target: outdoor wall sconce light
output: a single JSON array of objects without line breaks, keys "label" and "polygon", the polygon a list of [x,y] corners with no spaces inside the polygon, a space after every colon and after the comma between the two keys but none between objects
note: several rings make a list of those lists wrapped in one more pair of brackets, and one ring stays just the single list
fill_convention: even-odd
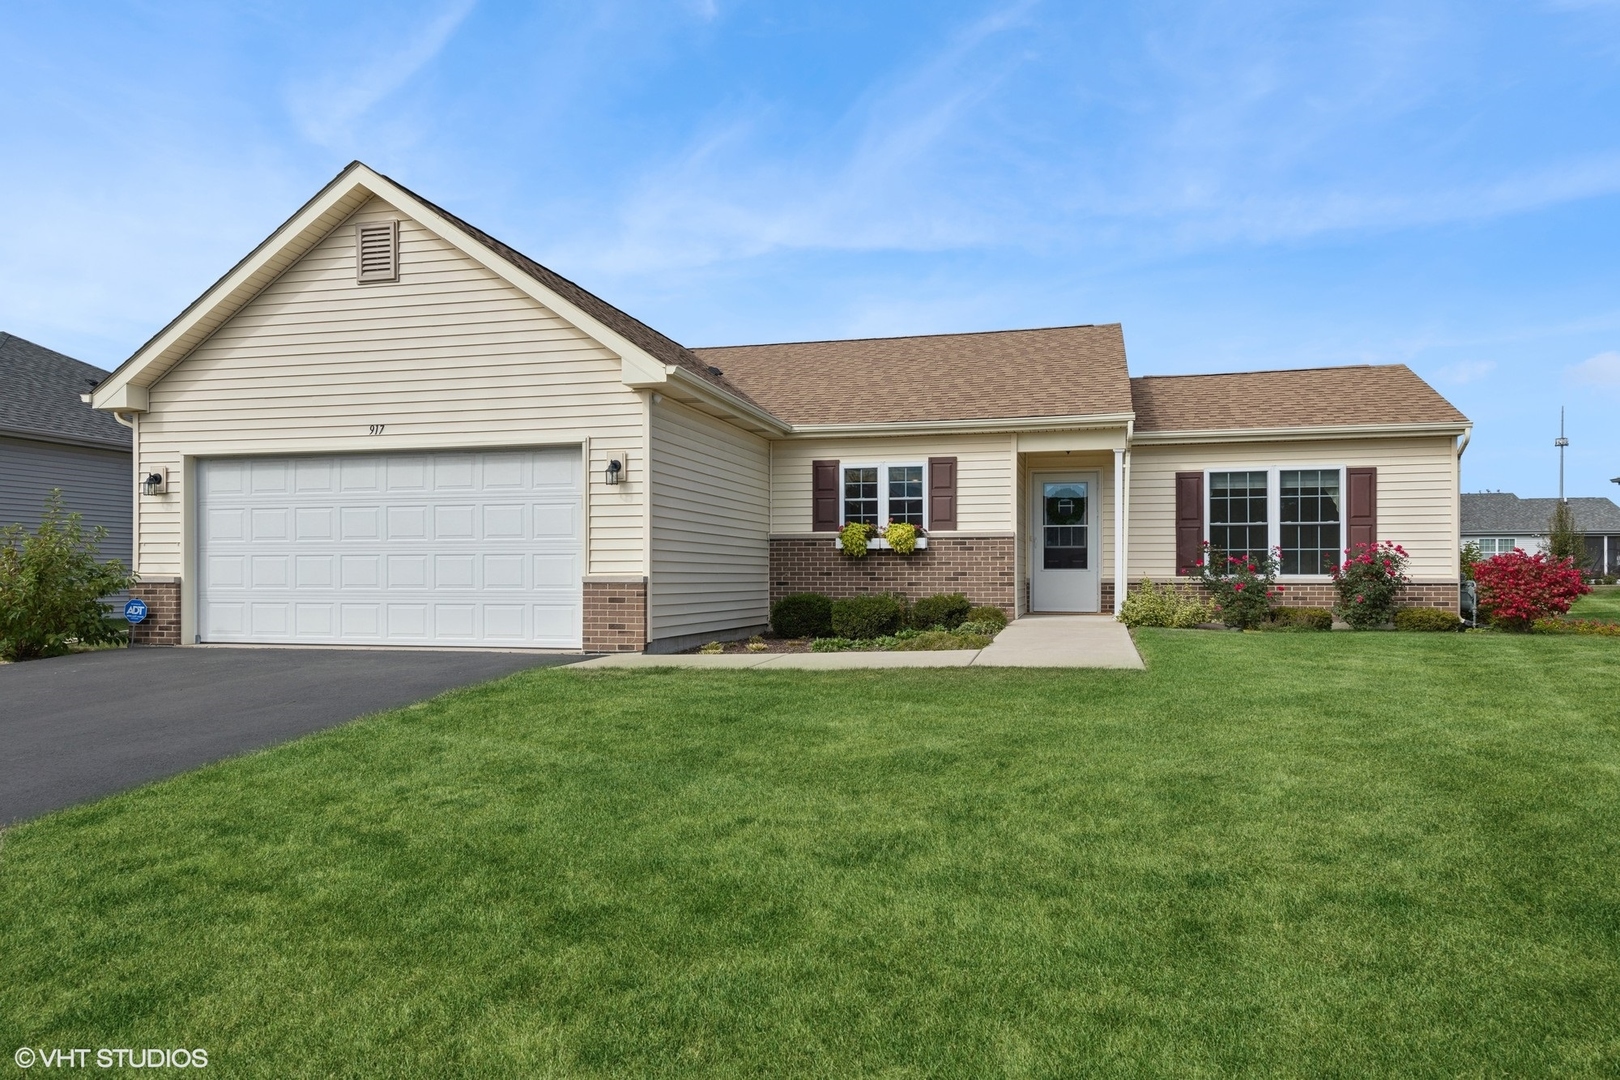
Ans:
[{"label": "outdoor wall sconce light", "polygon": [[141,487],[144,494],[150,496],[166,493],[167,488],[166,481],[166,468],[157,468],[147,471],[141,483]]},{"label": "outdoor wall sconce light", "polygon": [[605,481],[607,485],[616,485],[620,483],[624,469],[623,461],[617,457],[609,460],[606,468]]}]

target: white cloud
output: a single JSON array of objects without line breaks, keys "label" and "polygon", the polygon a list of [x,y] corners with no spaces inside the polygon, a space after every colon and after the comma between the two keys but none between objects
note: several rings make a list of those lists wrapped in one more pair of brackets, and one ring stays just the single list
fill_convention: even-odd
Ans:
[{"label": "white cloud", "polygon": [[402,87],[441,51],[476,4],[476,0],[453,0],[402,43],[395,43],[352,62],[334,61],[333,69],[312,80],[289,87],[286,96],[288,107],[301,133],[315,144],[329,147],[351,143],[354,125],[379,102]]},{"label": "white cloud", "polygon": [[1460,386],[1479,381],[1487,377],[1497,366],[1494,361],[1457,361],[1436,371],[1436,378],[1440,381],[1448,384]]},{"label": "white cloud", "polygon": [[1599,353],[1566,369],[1566,376],[1577,383],[1604,389],[1620,390],[1620,351],[1611,350]]}]

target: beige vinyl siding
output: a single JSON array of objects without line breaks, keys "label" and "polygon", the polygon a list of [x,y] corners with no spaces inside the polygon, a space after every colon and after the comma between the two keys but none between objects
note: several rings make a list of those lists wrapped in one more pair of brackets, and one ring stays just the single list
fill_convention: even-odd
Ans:
[{"label": "beige vinyl siding", "polygon": [[1138,446],[1132,453],[1131,527],[1128,572],[1133,580],[1147,575],[1159,580],[1174,575],[1175,544],[1174,527],[1175,502],[1174,481],[1175,472],[1249,468],[1376,467],[1378,536],[1402,544],[1411,555],[1410,575],[1417,581],[1454,581],[1458,570],[1457,465],[1454,440],[1448,437],[1342,439],[1151,446]]},{"label": "beige vinyl siding", "polygon": [[[375,198],[283,273],[151,388],[150,410],[141,420],[141,465],[169,467],[171,494],[142,502],[139,566],[148,574],[182,574],[181,458],[247,454],[367,452],[591,443],[587,574],[644,575],[644,474],[611,489],[602,482],[598,450],[630,450],[633,460],[644,461],[644,397],[622,384],[618,357],[466,254]],[[358,285],[355,279],[355,224],[400,219],[400,274],[398,282]],[[367,434],[372,424],[386,425],[378,437]]]},{"label": "beige vinyl siding", "polygon": [[763,625],[768,621],[769,561],[766,510],[769,499],[769,446],[763,439],[666,399],[652,408],[651,576],[649,586],[649,630],[653,640]]},{"label": "beige vinyl siding", "polygon": [[771,468],[771,532],[775,535],[806,534],[812,532],[812,461],[831,459],[847,462],[925,462],[929,457],[954,456],[958,462],[958,534],[1009,534],[1014,530],[1012,441],[1009,435],[944,435],[933,437],[786,439],[774,443]]}]

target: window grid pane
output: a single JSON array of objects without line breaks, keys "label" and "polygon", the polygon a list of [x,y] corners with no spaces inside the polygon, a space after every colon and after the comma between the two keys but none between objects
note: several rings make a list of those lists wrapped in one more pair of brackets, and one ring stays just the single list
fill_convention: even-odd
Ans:
[{"label": "window grid pane", "polygon": [[923,526],[923,466],[892,466],[888,468],[888,519],[892,522],[909,523],[920,528]]},{"label": "window grid pane", "polygon": [[1267,475],[1264,471],[1210,473],[1210,546],[1230,557],[1263,559],[1268,552]]},{"label": "window grid pane", "polygon": [[1338,469],[1282,471],[1280,477],[1281,574],[1315,575],[1331,574],[1339,565],[1340,549],[1340,486]]},{"label": "window grid pane", "polygon": [[874,467],[844,468],[844,523],[860,523],[878,525],[878,469]]}]

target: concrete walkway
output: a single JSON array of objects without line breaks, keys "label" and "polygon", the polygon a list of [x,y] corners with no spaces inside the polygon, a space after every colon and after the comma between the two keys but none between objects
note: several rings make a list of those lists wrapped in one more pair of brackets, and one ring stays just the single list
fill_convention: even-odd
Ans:
[{"label": "concrete walkway", "polygon": [[1047,667],[1094,667],[1144,669],[1144,664],[1125,626],[1107,615],[1028,615],[1011,623],[974,661],[975,666]]},{"label": "concrete walkway", "polygon": [[600,657],[575,665],[580,668],[625,667],[673,667],[714,669],[835,670],[885,668],[991,667],[1093,667],[1143,669],[1144,665],[1125,627],[1107,616],[1042,616],[1027,616],[1012,623],[985,649],[944,651],[721,654],[619,654]]}]

